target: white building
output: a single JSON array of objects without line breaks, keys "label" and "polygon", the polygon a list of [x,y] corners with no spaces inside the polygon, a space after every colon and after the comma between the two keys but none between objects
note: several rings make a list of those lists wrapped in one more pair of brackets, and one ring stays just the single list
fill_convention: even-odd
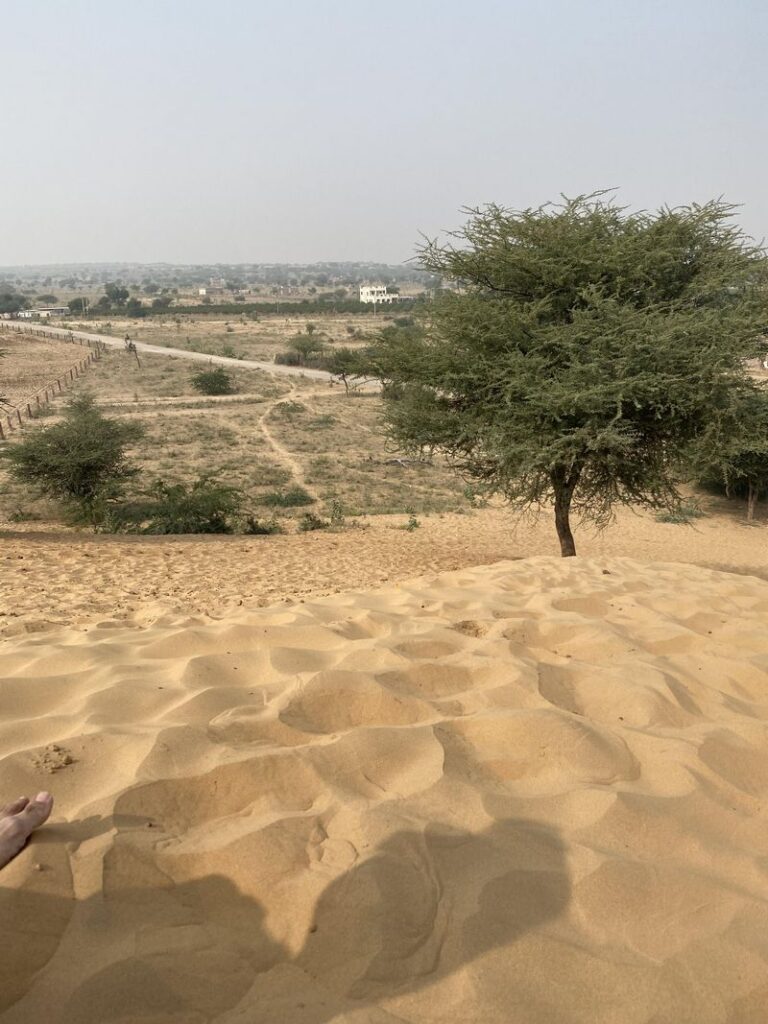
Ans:
[{"label": "white building", "polygon": [[18,311],[17,317],[24,319],[29,319],[46,318],[54,316],[62,316],[70,314],[70,310],[68,306],[49,306],[47,307],[42,307],[22,310]]},{"label": "white building", "polygon": [[386,286],[380,285],[369,285],[367,286],[360,286],[359,302],[364,303],[392,303],[398,301],[399,295],[389,294]]}]

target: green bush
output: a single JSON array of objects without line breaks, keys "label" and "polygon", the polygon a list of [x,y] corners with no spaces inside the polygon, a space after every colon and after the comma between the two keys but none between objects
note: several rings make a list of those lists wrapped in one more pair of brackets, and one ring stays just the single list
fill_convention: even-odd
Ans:
[{"label": "green bush", "polygon": [[287,350],[277,353],[274,357],[275,364],[312,369],[324,369],[325,357],[320,351],[313,354],[306,356],[295,350]]},{"label": "green bush", "polygon": [[127,446],[144,435],[140,424],[105,417],[96,405],[93,396],[84,394],[72,399],[65,408],[63,421],[49,426],[34,429],[17,444],[8,445],[2,453],[8,462],[10,475],[19,482],[34,485],[42,494],[72,505],[84,519],[96,521],[104,504],[120,496],[125,482],[136,474],[126,455]]},{"label": "green bush", "polygon": [[693,520],[704,517],[705,513],[696,505],[692,503],[683,503],[678,508],[662,512],[657,514],[656,518],[658,522],[681,525],[682,524],[687,524]]},{"label": "green bush", "polygon": [[221,484],[211,477],[201,477],[189,486],[182,484],[170,484],[158,479],[150,490],[150,501],[142,511],[146,521],[142,532],[153,534],[228,534],[234,532],[237,519],[241,512],[242,498],[240,491],[233,487]]},{"label": "green bush", "polygon": [[299,521],[299,530],[302,532],[308,532],[326,529],[332,524],[330,522],[321,518],[314,513],[310,512],[304,514]]},{"label": "green bush", "polygon": [[237,392],[231,376],[224,367],[220,366],[209,370],[204,370],[194,374],[190,380],[192,387],[199,392],[206,395],[228,395]]},{"label": "green bush", "polygon": [[269,520],[263,521],[251,515],[246,518],[243,532],[250,535],[271,535],[284,533],[284,529],[275,517]]},{"label": "green bush", "polygon": [[295,486],[286,490],[268,492],[260,496],[259,503],[269,506],[276,507],[295,507],[313,504],[315,499],[303,488],[299,486]]}]

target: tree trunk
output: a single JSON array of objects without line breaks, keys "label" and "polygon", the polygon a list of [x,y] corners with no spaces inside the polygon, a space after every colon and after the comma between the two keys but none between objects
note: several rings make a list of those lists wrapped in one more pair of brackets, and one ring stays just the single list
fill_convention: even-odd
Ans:
[{"label": "tree trunk", "polygon": [[747,512],[747,517],[748,521],[752,521],[754,518],[755,509],[757,500],[757,489],[751,482],[748,485]]},{"label": "tree trunk", "polygon": [[575,470],[568,474],[563,468],[552,471],[551,477],[555,498],[555,523],[561,550],[562,557],[576,556],[576,548],[570,525],[570,512],[572,497],[578,478],[578,474]]}]

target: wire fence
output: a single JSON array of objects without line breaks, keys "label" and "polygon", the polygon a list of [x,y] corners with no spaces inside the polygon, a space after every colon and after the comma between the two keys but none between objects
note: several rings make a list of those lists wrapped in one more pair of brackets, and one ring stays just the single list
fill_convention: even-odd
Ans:
[{"label": "wire fence", "polygon": [[[90,348],[88,354],[31,394],[15,403],[3,402],[0,411],[0,441],[6,440],[8,435],[22,429],[25,417],[29,421],[77,379],[85,373],[89,366],[99,360],[106,349],[104,344],[96,340],[80,339],[71,334],[62,340]],[[62,334],[37,328],[5,323],[0,323],[0,330],[61,340]]]}]

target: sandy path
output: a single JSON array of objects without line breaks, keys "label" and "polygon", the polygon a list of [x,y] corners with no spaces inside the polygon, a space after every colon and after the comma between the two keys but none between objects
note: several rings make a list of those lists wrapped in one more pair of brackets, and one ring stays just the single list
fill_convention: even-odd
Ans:
[{"label": "sandy path", "polygon": [[[278,397],[271,401],[258,421],[258,426],[279,464],[283,465],[291,474],[297,484],[309,493],[316,503],[321,501],[320,496],[314,487],[307,482],[302,465],[294,457],[290,450],[278,441],[269,429],[268,422],[270,416],[277,406],[285,402],[290,402],[299,396],[298,390],[294,388],[286,395]],[[306,399],[317,392],[302,392],[301,397]]]}]

